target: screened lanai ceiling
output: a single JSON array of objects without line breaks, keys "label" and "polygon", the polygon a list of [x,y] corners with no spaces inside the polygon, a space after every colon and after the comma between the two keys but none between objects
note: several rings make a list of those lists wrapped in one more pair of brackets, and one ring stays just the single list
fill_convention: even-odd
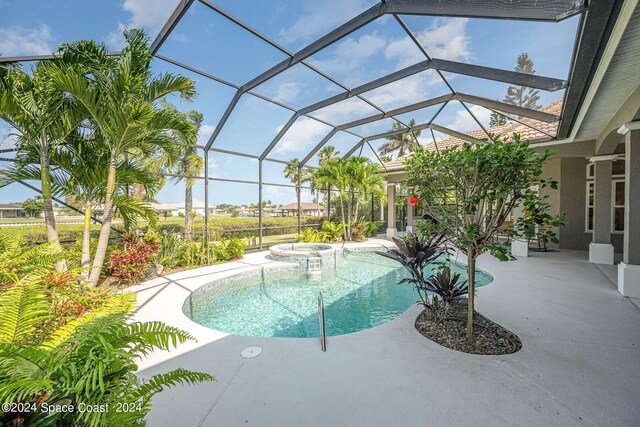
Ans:
[{"label": "screened lanai ceiling", "polygon": [[[495,112],[529,123],[558,123],[552,139],[564,139],[569,134],[592,74],[622,2],[607,0],[587,2],[583,0],[447,0],[443,1],[299,0],[192,0],[174,1],[126,0],[122,3],[69,1],[35,8],[41,32],[52,32],[47,16],[68,14],[63,41],[89,37],[106,42],[115,52],[121,47],[117,29],[126,26],[142,26],[151,36],[155,72],[179,72],[195,79],[199,96],[196,102],[180,108],[197,110],[205,115],[198,146],[212,154],[217,165],[229,164],[228,156],[242,155],[228,172],[218,167],[219,178],[245,176],[244,161],[248,169],[263,161],[286,162],[297,157],[303,166],[316,167],[318,150],[330,144],[344,156],[360,154],[379,162],[377,150],[391,133],[408,133],[425,145],[440,137],[489,127],[489,116]],[[560,115],[501,102],[509,86],[525,86],[539,90],[541,107],[562,98],[563,106]],[[526,52],[534,62],[535,75],[513,72],[519,53]],[[2,52],[1,61],[42,59],[30,50]],[[99,28],[97,16],[114,16],[112,27]],[[246,172],[248,181],[254,181],[253,171]]]}]

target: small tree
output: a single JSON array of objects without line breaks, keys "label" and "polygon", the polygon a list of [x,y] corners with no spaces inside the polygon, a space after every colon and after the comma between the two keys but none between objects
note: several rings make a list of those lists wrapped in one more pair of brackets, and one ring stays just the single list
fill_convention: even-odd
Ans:
[{"label": "small tree", "polygon": [[21,203],[22,210],[27,216],[32,217],[37,217],[41,215],[44,210],[44,205],[42,197],[33,197],[35,198],[30,198]]},{"label": "small tree", "polygon": [[428,213],[437,220],[436,231],[445,234],[450,242],[468,256],[468,305],[467,338],[471,339],[473,332],[473,320],[476,258],[482,253],[489,252],[501,260],[513,259],[508,247],[496,241],[496,235],[516,205],[533,203],[540,197],[532,186],[556,188],[556,181],[541,178],[543,164],[552,154],[549,150],[539,155],[525,142],[521,141],[519,135],[514,134],[512,142],[492,136],[488,144],[472,144],[466,143],[462,146],[435,152],[419,149],[405,162],[409,184],[415,187]]}]

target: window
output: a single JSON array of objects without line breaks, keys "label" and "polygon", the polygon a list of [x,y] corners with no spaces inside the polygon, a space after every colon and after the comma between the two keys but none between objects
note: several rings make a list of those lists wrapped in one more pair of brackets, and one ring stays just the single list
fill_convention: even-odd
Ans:
[{"label": "window", "polygon": [[[611,203],[612,207],[611,230],[612,233],[624,233],[625,192],[625,182],[624,178],[625,166],[625,161],[623,157],[612,161],[612,199]],[[595,175],[595,163],[588,163],[586,173],[586,195],[585,228],[585,232],[593,232],[594,213]]]},{"label": "window", "polygon": [[612,194],[613,198],[612,233],[620,232],[624,232],[624,223],[625,201],[625,182],[622,178],[612,181],[613,189]]},{"label": "window", "polygon": [[586,202],[587,206],[586,213],[586,221],[585,230],[588,232],[593,232],[594,206],[594,181],[587,181],[587,189]]}]

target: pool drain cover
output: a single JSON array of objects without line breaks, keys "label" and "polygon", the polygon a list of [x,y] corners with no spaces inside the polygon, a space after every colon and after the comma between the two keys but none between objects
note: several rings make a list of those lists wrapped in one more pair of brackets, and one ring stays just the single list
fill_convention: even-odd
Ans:
[{"label": "pool drain cover", "polygon": [[257,346],[253,346],[245,349],[241,351],[240,355],[244,358],[252,358],[257,356],[261,354],[262,352],[262,348]]}]

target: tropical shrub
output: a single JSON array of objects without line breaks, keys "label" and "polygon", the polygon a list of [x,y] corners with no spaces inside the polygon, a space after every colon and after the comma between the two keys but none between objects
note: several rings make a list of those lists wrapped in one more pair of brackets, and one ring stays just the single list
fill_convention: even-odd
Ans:
[{"label": "tropical shrub", "polygon": [[447,249],[445,245],[446,240],[444,235],[423,236],[409,232],[404,239],[393,238],[393,242],[397,246],[387,251],[376,251],[375,253],[393,260],[397,261],[405,267],[411,275],[411,277],[402,279],[398,284],[408,283],[413,285],[417,291],[420,297],[422,305],[429,309],[433,308],[425,283],[428,271],[425,271],[442,256],[447,253]]},{"label": "tropical shrub", "polygon": [[365,227],[365,236],[368,237],[376,237],[378,234],[379,228],[379,224],[376,222],[366,222],[364,223]]},{"label": "tropical shrub", "polygon": [[121,283],[126,284],[132,284],[143,278],[151,266],[151,259],[160,251],[160,246],[154,235],[150,235],[142,237],[134,233],[126,233],[123,234],[122,241],[124,245],[124,249],[116,249],[111,251],[109,259],[109,267],[112,276],[120,279]]},{"label": "tropical shrub", "polygon": [[237,238],[233,238],[227,241],[226,240],[227,246],[227,252],[228,256],[227,260],[238,259],[242,257],[246,246],[246,242],[242,239]]},{"label": "tropical shrub", "polygon": [[171,232],[164,232],[159,235],[157,239],[159,243],[159,250],[152,258],[153,263],[164,267],[170,269],[181,263],[184,258],[185,246],[185,241],[179,234]]},{"label": "tropical shrub", "polygon": [[[139,379],[134,373],[137,369],[136,361],[154,349],[167,350],[194,338],[187,333],[159,322],[126,322],[135,298],[133,294],[115,294],[103,305],[69,322],[46,335],[37,336],[36,332],[40,324],[47,321],[51,303],[41,276],[32,273],[18,281],[0,297],[0,402],[17,409],[0,413],[2,425],[15,426],[32,425],[73,426],[144,426],[144,418],[151,408],[151,397],[168,387],[214,380],[211,375],[179,369],[144,380]],[[60,411],[63,405],[73,406],[76,410]],[[107,411],[87,411],[86,408],[103,408]]]},{"label": "tropical shrub", "polygon": [[320,243],[326,241],[327,237],[325,233],[310,227],[304,229],[301,233],[297,235],[297,242],[304,243]]},{"label": "tropical shrub", "polygon": [[351,239],[354,241],[362,241],[366,240],[366,231],[367,229],[366,224],[360,223],[353,223],[351,226]]},{"label": "tropical shrub", "polygon": [[549,242],[557,244],[559,241],[554,230],[556,228],[565,226],[567,222],[565,214],[549,214],[550,204],[546,201],[550,195],[546,195],[542,197],[525,200],[522,204],[524,215],[516,220],[514,230],[514,234],[520,237],[524,237],[528,240],[536,239],[545,251]]},{"label": "tropical shrub", "polygon": [[326,240],[330,242],[334,242],[343,239],[344,233],[342,224],[329,221],[324,221],[322,224],[322,229],[326,236]]},{"label": "tropical shrub", "polygon": [[211,244],[213,252],[214,260],[217,262],[222,262],[241,258],[244,253],[245,248],[246,244],[245,244],[244,240],[237,238],[233,238],[228,240],[224,239],[217,243]]},{"label": "tropical shrub", "polygon": [[457,273],[452,274],[450,267],[447,265],[441,268],[434,274],[425,278],[420,284],[416,285],[424,288],[423,292],[431,292],[437,295],[441,301],[447,304],[451,303],[452,301],[465,295],[467,295],[468,291],[467,280],[460,280],[461,274]]},{"label": "tropical shrub", "polygon": [[180,265],[191,267],[200,266],[208,264],[208,250],[206,245],[202,242],[190,241],[192,242],[185,242],[183,249],[183,253]]}]

